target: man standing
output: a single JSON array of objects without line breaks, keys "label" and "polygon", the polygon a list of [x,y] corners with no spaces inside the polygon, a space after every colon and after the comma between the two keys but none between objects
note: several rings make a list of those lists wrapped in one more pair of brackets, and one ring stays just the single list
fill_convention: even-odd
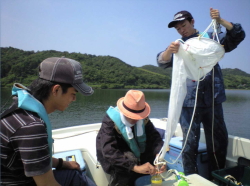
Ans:
[{"label": "man standing", "polygon": [[[92,88],[86,85],[83,81],[82,69],[80,63],[74,60],[62,57],[63,58],[52,57],[44,60],[39,66],[39,78],[33,81],[29,88],[15,82],[12,90],[13,102],[9,109],[1,114],[1,185],[34,186],[38,186],[42,185],[51,186],[89,185],[94,186],[95,184],[88,178],[80,173],[80,167],[78,163],[74,161],[64,161],[60,158],[52,158],[52,145],[53,141],[50,121],[47,115],[57,110],[63,111],[68,107],[71,102],[76,101],[76,93],[79,92],[84,95],[91,95],[93,92]],[[57,168],[53,172],[52,168]]]},{"label": "man standing", "polygon": [[[222,104],[226,99],[222,73],[219,64],[217,63],[212,71],[208,73],[203,81],[200,81],[197,100],[197,106],[191,130],[187,139],[187,143],[182,154],[185,175],[198,173],[197,164],[198,145],[200,136],[200,123],[202,123],[204,128],[209,162],[209,172],[218,169],[224,168],[226,160],[228,137],[226,126],[224,120]],[[218,10],[210,8],[210,14],[211,18],[216,20],[216,22],[226,28],[226,33],[220,32],[218,35],[220,42],[224,47],[226,52],[229,52],[236,48],[239,43],[244,39],[245,33],[240,24],[231,23],[221,18]],[[174,15],[174,20],[169,23],[168,27],[170,28],[174,27],[181,36],[183,41],[185,41],[190,38],[199,36],[199,31],[194,28],[194,20],[191,14],[187,11],[180,11]],[[192,114],[194,109],[195,97],[197,82],[193,80],[187,79],[187,94],[183,104],[182,110],[180,118],[180,123],[182,128],[184,141],[186,138],[187,132],[190,125]],[[173,54],[178,52],[179,48],[179,42],[172,42],[165,51],[160,52],[157,56],[157,62],[160,67],[165,68],[172,67],[173,63]],[[211,39],[213,33],[207,33]],[[214,109],[213,106],[213,101],[214,103]]]},{"label": "man standing", "polygon": [[[153,163],[163,144],[163,141],[159,133],[155,128],[151,121],[147,118],[150,113],[150,106],[145,101],[145,97],[142,91],[134,90],[129,90],[124,97],[120,98],[117,102],[117,107],[111,107],[107,110],[107,114],[103,117],[102,125],[97,136],[96,141],[97,157],[106,173],[110,174],[111,178],[109,186],[132,186],[138,177],[148,174],[155,174],[157,170]],[[158,171],[162,172],[166,170],[166,166],[164,166]]]}]

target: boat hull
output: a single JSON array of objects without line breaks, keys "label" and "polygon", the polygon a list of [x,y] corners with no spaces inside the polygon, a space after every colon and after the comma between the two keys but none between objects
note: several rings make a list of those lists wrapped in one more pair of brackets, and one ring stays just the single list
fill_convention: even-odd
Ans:
[{"label": "boat hull", "polygon": [[[109,179],[109,175],[104,172],[101,166],[97,160],[96,153],[96,137],[99,130],[101,126],[101,123],[90,124],[70,127],[60,129],[56,129],[52,131],[52,135],[54,140],[54,153],[58,153],[63,152],[74,150],[80,150],[83,158],[86,165],[86,175],[93,179],[98,186],[107,186]],[[239,157],[244,157],[250,160],[250,140],[248,139],[229,135],[229,142],[227,152],[227,159],[226,166],[228,167],[237,166],[237,161]],[[158,119],[154,118],[150,120],[156,126],[154,127],[166,130],[166,125],[167,119]],[[174,135],[177,136],[182,137],[182,133],[180,125],[178,124]],[[203,129],[201,127],[201,133],[200,142],[205,143],[205,137]]]}]

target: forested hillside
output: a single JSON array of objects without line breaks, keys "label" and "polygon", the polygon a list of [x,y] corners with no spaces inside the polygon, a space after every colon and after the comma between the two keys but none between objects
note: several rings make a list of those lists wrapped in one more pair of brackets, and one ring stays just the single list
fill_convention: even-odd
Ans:
[{"label": "forested hillside", "polygon": [[225,68],[227,69],[222,69],[223,76],[224,78],[224,82],[227,89],[250,89],[250,74],[247,73],[237,68],[233,69]]},{"label": "forested hillside", "polygon": [[37,52],[31,51],[25,51],[10,47],[6,48],[1,48],[1,87],[5,87],[12,86],[13,82],[18,82],[28,86],[32,80],[36,78],[38,74],[38,66],[41,61],[49,57],[57,57],[64,56],[68,58],[72,58],[81,63],[85,80],[87,83],[95,88],[152,88],[150,89],[169,88],[170,86],[170,77],[168,76],[156,73],[140,68],[129,65],[117,58],[109,56],[97,56],[88,54],[74,53],[63,52],[55,51],[54,50]]},{"label": "forested hillside", "polygon": [[[140,67],[134,67],[125,63],[116,57],[108,56],[99,56],[87,54],[63,52],[53,50],[36,52],[32,51],[25,51],[10,47],[1,47],[1,87],[8,87],[12,86],[14,82],[18,82],[28,86],[32,80],[36,79],[38,75],[38,66],[41,61],[49,57],[59,57],[63,56],[74,59],[80,62],[83,68],[83,72],[85,80],[87,83],[95,88],[109,89],[116,88],[129,88],[127,89],[136,88],[141,89],[145,88],[154,89],[170,88],[172,68],[166,69],[166,70],[153,65],[147,65]],[[250,89],[250,74],[238,69],[222,69],[226,88],[231,89]]]},{"label": "forested hillside", "polygon": [[[227,69],[222,69],[223,76],[224,78],[224,82],[226,89],[250,89],[250,74],[247,73],[241,70],[236,68],[235,69],[225,68]],[[141,68],[157,73],[165,75],[170,77],[171,79],[172,68],[164,69],[151,65],[144,65],[146,66],[142,66]]]}]

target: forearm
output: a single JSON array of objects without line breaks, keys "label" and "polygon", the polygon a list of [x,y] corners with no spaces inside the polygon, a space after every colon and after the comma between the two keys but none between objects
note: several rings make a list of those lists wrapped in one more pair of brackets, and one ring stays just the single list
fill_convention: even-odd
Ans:
[{"label": "forearm", "polygon": [[59,162],[59,159],[57,158],[52,157],[52,167],[55,168],[56,168]]},{"label": "forearm", "polygon": [[244,40],[245,36],[245,32],[241,26],[241,24],[236,23],[232,23],[233,27],[231,30],[227,30],[226,34],[222,33],[219,35],[220,41],[220,42],[224,47],[226,52],[229,52],[233,50]]},{"label": "forearm", "polygon": [[232,23],[229,22],[224,19],[221,18],[219,22],[218,20],[218,23],[225,27],[227,30],[232,30],[233,26]]},{"label": "forearm", "polygon": [[158,66],[164,69],[171,67],[172,67],[172,63],[173,59],[172,54],[170,60],[168,61],[164,61],[162,58],[162,56],[164,51],[162,52],[160,52],[157,56],[157,62]]},{"label": "forearm", "polygon": [[66,164],[68,163],[62,160],[58,160],[62,158],[52,158],[52,167],[55,168],[59,168],[59,169],[63,168],[67,168]]},{"label": "forearm", "polygon": [[172,57],[172,52],[167,48],[162,54],[162,60],[165,61],[170,61]]},{"label": "forearm", "polygon": [[[105,159],[105,162],[117,168],[118,169],[122,169],[132,170],[135,164],[136,165],[138,161],[134,154],[131,152],[129,148],[123,148],[127,146],[126,142],[122,140],[123,141],[117,141],[117,138],[113,135],[109,133],[109,135],[107,134],[101,133],[103,134],[99,136],[100,148],[101,154],[102,152],[103,159]],[[122,137],[117,137],[120,138]]]},{"label": "forearm", "polygon": [[133,153],[129,151],[124,152],[120,151],[118,148],[115,150],[110,150],[113,152],[112,154],[106,151],[108,150],[106,149],[103,151],[105,155],[104,155],[106,162],[110,163],[109,164],[117,169],[122,170],[127,169],[125,170],[130,171],[132,170],[134,166],[138,164],[138,160],[134,155]]},{"label": "forearm", "polygon": [[132,170],[133,171],[137,173],[144,174],[155,174],[156,170],[155,167],[148,162],[146,163],[145,163],[141,165],[135,165]]},{"label": "forearm", "polygon": [[172,66],[173,54],[177,53],[179,49],[180,44],[178,44],[180,43],[175,41],[175,42],[170,43],[170,44],[165,51],[162,52],[157,55],[157,61],[158,65],[162,68],[167,68],[171,66]]},{"label": "forearm", "polygon": [[61,161],[62,161],[60,165],[59,160],[59,158],[58,159],[56,158],[52,158],[52,166],[53,168],[62,169],[73,169],[80,170],[80,165],[75,161],[65,161],[60,160]]}]

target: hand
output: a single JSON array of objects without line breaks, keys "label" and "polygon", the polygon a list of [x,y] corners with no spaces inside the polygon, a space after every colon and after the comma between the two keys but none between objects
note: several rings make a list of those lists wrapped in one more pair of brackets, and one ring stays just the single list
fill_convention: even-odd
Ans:
[{"label": "hand", "polygon": [[75,161],[64,161],[63,164],[63,168],[66,169],[75,169],[80,170],[80,165]]},{"label": "hand", "polygon": [[179,49],[180,44],[178,43],[180,42],[172,42],[167,49],[167,51],[169,51],[171,53],[177,53]]},{"label": "hand", "polygon": [[227,20],[221,18],[220,15],[219,10],[218,10],[211,8],[210,9],[210,14],[211,18],[216,20],[216,22],[220,24],[226,28],[227,30],[231,30],[233,28],[233,24],[232,23],[227,21]]},{"label": "hand", "polygon": [[[163,164],[155,165],[155,171],[156,169],[155,174],[160,174],[166,171],[166,163],[161,163]],[[156,154],[156,157],[158,160],[159,156],[158,158],[159,154]]]},{"label": "hand", "polygon": [[219,24],[221,21],[221,19],[219,10],[211,8],[210,9],[210,15],[212,19],[215,19]]},{"label": "hand", "polygon": [[162,165],[164,166],[161,166],[159,171],[159,173],[157,169],[157,172],[155,173],[160,174],[166,171],[166,165]]},{"label": "hand", "polygon": [[137,173],[144,174],[155,174],[156,171],[154,166],[152,165],[148,162],[142,165],[135,165],[132,170]]}]

